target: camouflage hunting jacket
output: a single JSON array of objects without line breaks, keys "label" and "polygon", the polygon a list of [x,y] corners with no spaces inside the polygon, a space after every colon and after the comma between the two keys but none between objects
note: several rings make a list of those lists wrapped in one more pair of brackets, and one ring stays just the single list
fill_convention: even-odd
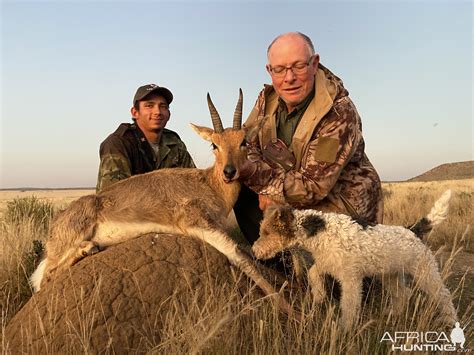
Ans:
[{"label": "camouflage hunting jacket", "polygon": [[184,144],[176,132],[164,128],[159,146],[159,152],[158,157],[154,152],[148,141],[143,133],[135,123],[122,123],[115,132],[110,135],[101,143],[99,152],[100,158],[100,164],[96,189],[97,193],[101,192],[104,188],[115,182],[129,177],[135,175],[149,172],[157,169],[178,167],[191,168],[195,167],[194,163]]},{"label": "camouflage hunting jacket", "polygon": [[288,151],[292,161],[288,164],[276,164],[267,158],[264,154],[271,142],[277,142],[276,111],[280,100],[272,85],[265,85],[245,125],[248,129],[257,128],[258,134],[248,143],[249,149],[248,160],[256,167],[251,175],[245,178],[243,182],[256,192],[267,196],[276,201],[288,203],[296,208],[308,208],[347,214],[373,222],[382,222],[383,206],[381,182],[377,173],[364,152],[365,145],[362,133],[361,119],[341,80],[320,64],[315,77],[315,95],[299,122]]}]

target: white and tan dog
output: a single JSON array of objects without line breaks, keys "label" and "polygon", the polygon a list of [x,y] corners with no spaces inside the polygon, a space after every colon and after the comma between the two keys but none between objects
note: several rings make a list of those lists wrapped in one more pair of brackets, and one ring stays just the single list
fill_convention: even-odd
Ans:
[{"label": "white and tan dog", "polygon": [[443,320],[452,325],[458,320],[450,292],[443,284],[436,261],[431,251],[421,240],[422,236],[446,218],[451,193],[448,189],[435,204],[429,214],[410,229],[399,226],[378,225],[370,225],[359,223],[347,215],[320,212],[315,210],[297,210],[287,206],[273,206],[266,209],[260,230],[260,237],[251,248],[258,259],[268,259],[285,250],[310,252],[315,263],[309,268],[308,277],[314,300],[318,303],[322,302],[324,295],[323,276],[328,273],[341,283],[341,317],[344,328],[349,329],[357,319],[361,304],[363,277],[375,275],[385,275],[389,281],[388,286],[395,303],[400,302],[396,295],[406,292],[405,287],[400,285],[398,273],[410,273],[417,285],[438,303]]}]

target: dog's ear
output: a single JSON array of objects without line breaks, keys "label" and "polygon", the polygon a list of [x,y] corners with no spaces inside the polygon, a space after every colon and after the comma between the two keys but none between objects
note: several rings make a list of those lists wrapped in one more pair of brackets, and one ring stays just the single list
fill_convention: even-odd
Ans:
[{"label": "dog's ear", "polygon": [[292,209],[290,205],[285,205],[271,204],[265,209],[264,214],[264,218],[270,218],[274,220],[275,221],[290,222],[293,217]]},{"label": "dog's ear", "polygon": [[276,219],[278,216],[278,208],[279,210],[280,206],[275,204],[270,204],[264,211],[264,218],[267,219]]},{"label": "dog's ear", "polygon": [[293,208],[288,205],[284,205],[279,209],[279,213],[278,217],[280,221],[284,224],[289,226],[293,224],[294,219]]},{"label": "dog's ear", "polygon": [[293,236],[293,229],[294,219],[293,210],[290,206],[286,205],[271,205],[266,209],[265,214],[265,218],[269,217],[273,223],[274,228],[280,233],[284,234],[285,236],[289,237]]}]

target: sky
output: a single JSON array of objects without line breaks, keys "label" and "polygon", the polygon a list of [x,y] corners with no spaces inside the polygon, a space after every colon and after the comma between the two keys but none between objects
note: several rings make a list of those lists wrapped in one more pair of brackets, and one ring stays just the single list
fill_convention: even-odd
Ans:
[{"label": "sky", "polygon": [[443,163],[473,160],[473,6],[471,1],[210,1],[1,1],[0,188],[39,187],[56,188],[95,187],[99,162],[98,148],[101,142],[123,122],[131,122],[130,108],[136,88],[150,82],[169,88],[174,94],[168,128],[177,132],[185,143],[197,166],[203,168],[213,164],[211,146],[188,127],[190,123],[212,127],[205,96],[209,92],[225,126],[230,126],[240,87],[244,93],[244,119],[249,114],[263,84],[272,82],[265,69],[267,45],[278,35],[290,31],[300,31],[311,37],[322,63],[342,79],[361,116],[367,155],[384,181],[398,181],[411,178]]}]

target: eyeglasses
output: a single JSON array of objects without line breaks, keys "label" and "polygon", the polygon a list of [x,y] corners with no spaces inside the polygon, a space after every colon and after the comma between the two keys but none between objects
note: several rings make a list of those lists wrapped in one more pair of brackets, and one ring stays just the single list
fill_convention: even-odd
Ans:
[{"label": "eyeglasses", "polygon": [[311,56],[307,62],[297,62],[291,66],[285,67],[287,66],[277,66],[273,67],[269,65],[269,69],[271,73],[274,77],[281,78],[285,77],[287,72],[287,70],[291,70],[295,75],[301,75],[306,73],[311,62],[314,57],[315,56]]}]

